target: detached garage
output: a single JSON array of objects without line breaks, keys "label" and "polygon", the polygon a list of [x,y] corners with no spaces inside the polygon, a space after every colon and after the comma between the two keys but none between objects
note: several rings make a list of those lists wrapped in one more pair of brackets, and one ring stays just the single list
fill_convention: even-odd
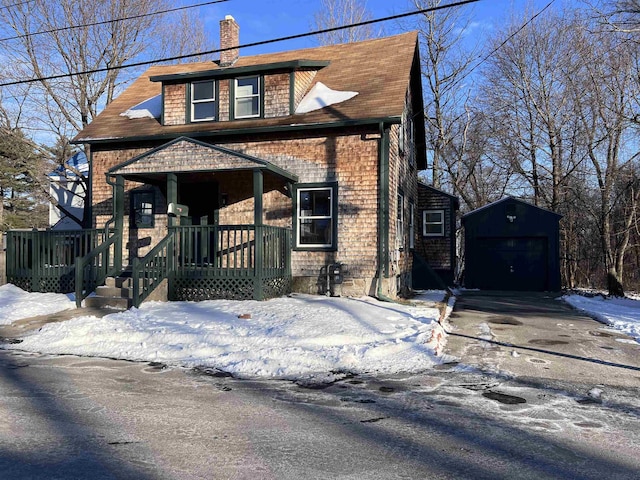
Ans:
[{"label": "detached garage", "polygon": [[561,215],[535,206],[512,197],[507,197],[462,216],[465,235],[465,263],[464,284],[465,288],[475,288],[489,290],[547,291],[560,291],[559,236],[559,222]]}]

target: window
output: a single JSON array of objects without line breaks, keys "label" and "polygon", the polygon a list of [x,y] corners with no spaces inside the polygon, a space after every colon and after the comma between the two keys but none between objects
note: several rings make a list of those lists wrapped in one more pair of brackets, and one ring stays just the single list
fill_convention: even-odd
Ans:
[{"label": "window", "polygon": [[425,210],[423,213],[423,236],[444,236],[444,210]]},{"label": "window", "polygon": [[139,191],[137,192],[132,192],[132,216],[131,223],[136,228],[150,228],[154,227],[154,193],[151,191]]},{"label": "window", "polygon": [[336,248],[337,208],[337,185],[328,185],[302,185],[297,187],[295,193],[296,208],[295,213],[296,248],[323,249],[332,249]]},{"label": "window", "polygon": [[397,248],[400,249],[404,248],[404,196],[402,193],[398,193],[397,200],[397,215],[396,236],[396,240]]},{"label": "window", "polygon": [[260,110],[260,77],[258,76],[239,78],[235,80],[235,95],[234,118],[246,118],[259,117],[261,113]]},{"label": "window", "polygon": [[215,120],[216,118],[215,81],[211,80],[206,81],[192,82],[190,90],[191,94],[191,121],[202,121]]},{"label": "window", "polygon": [[415,245],[415,209],[413,201],[410,201],[409,206],[409,249],[413,249]]}]

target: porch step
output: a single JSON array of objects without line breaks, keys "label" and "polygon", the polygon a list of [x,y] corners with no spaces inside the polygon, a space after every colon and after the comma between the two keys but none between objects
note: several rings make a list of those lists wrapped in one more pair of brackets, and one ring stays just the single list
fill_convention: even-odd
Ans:
[{"label": "porch step", "polygon": [[87,297],[84,301],[86,307],[126,310],[133,305],[133,297],[132,280],[126,271],[123,275],[116,277],[107,277],[105,281],[105,285],[97,287],[94,296]]}]

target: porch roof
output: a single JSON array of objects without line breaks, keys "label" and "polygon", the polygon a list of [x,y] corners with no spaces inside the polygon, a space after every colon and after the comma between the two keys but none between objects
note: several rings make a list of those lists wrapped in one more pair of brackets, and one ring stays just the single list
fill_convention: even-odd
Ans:
[{"label": "porch roof", "polygon": [[187,137],[181,137],[167,143],[135,157],[108,170],[107,175],[112,176],[120,175],[126,178],[135,179],[156,179],[170,173],[187,173],[233,171],[244,170],[258,170],[268,171],[280,177],[286,181],[294,183],[298,181],[297,176],[265,160],[220,146],[209,144]]}]

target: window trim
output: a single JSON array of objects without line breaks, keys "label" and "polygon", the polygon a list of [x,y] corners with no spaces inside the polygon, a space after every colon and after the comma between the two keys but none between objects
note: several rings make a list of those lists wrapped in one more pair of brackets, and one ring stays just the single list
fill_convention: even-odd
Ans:
[{"label": "window trim", "polygon": [[[338,182],[322,182],[320,183],[311,183],[297,184],[293,185],[292,198],[292,205],[293,209],[292,216],[292,221],[293,241],[292,250],[297,251],[336,251],[338,242]],[[330,244],[300,244],[300,222],[301,218],[310,218],[300,216],[299,211],[300,202],[299,200],[301,191],[306,191],[309,190],[330,190],[331,194],[330,207],[330,215],[321,217],[330,219],[332,231]]]},{"label": "window trim", "polygon": [[[233,120],[244,119],[263,118],[264,107],[263,103],[264,97],[264,75],[250,75],[237,77],[230,83],[233,85],[232,106]],[[248,78],[256,78],[258,82],[257,89],[257,93],[247,96],[243,96],[239,98],[251,98],[258,97],[258,113],[254,115],[239,116],[237,115],[238,85],[238,80],[246,79]]]},{"label": "window trim", "polygon": [[[427,209],[423,211],[423,237],[445,237],[445,209]],[[428,213],[439,213],[441,216],[441,222],[427,222],[426,219]],[[440,225],[440,232],[432,233],[427,233],[426,228],[427,224],[432,225]]]},{"label": "window trim", "polygon": [[403,191],[398,191],[397,196],[397,205],[396,228],[396,248],[399,250],[403,250],[405,246],[405,239],[404,237],[406,220],[404,209],[405,211],[405,197]]},{"label": "window trim", "polygon": [[[155,219],[156,201],[154,189],[145,189],[143,190],[135,190],[131,191],[130,200],[130,220],[129,218],[130,228],[137,229],[155,228]],[[136,208],[136,197],[143,197],[149,195],[151,199],[150,206],[151,204],[150,224],[139,224],[136,220],[137,209]]]},{"label": "window trim", "polygon": [[415,249],[415,204],[411,198],[409,201],[409,249]]},{"label": "window trim", "polygon": [[[209,122],[218,120],[219,112],[219,86],[217,81],[212,79],[205,79],[203,80],[193,81],[188,84],[188,97],[189,101],[188,104],[189,108],[188,117],[190,123]],[[192,85],[200,83],[210,83],[213,85],[213,96],[207,99],[195,100],[193,98],[194,89]],[[194,105],[200,103],[213,103],[214,107],[214,116],[195,120],[194,115],[195,110]]]}]

